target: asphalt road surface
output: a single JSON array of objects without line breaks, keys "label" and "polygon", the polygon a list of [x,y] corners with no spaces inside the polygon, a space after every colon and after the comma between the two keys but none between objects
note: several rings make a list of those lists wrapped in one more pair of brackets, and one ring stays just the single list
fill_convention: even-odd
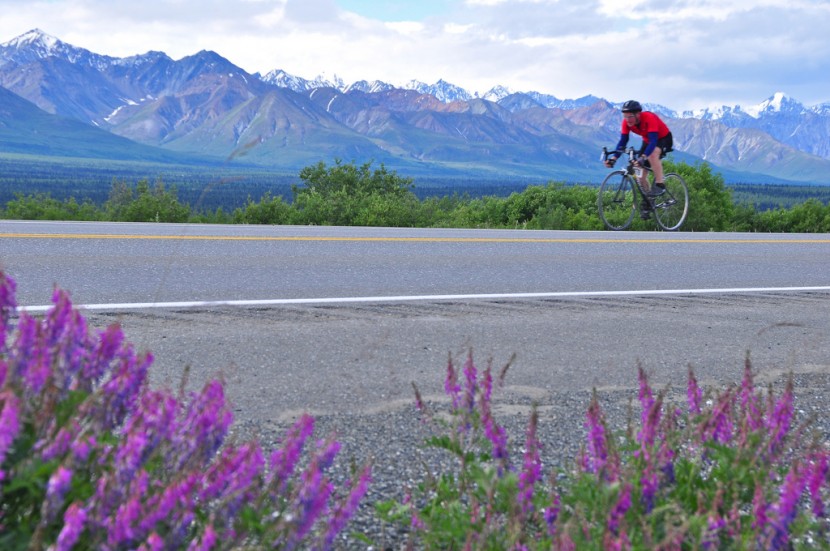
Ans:
[{"label": "asphalt road surface", "polygon": [[18,303],[36,313],[48,304],[54,284],[70,291],[75,304],[85,306],[87,318],[98,327],[120,321],[129,340],[154,354],[153,381],[175,387],[188,366],[192,385],[221,373],[238,414],[248,419],[279,422],[305,410],[316,414],[376,412],[412,401],[412,381],[428,396],[440,396],[448,355],[460,363],[471,350],[477,364],[500,366],[515,355],[508,379],[512,389],[542,403],[561,392],[634,387],[638,363],[644,366],[656,384],[683,385],[690,364],[704,383],[723,384],[739,380],[747,351],[760,375],[771,380],[786,372],[826,374],[830,362],[830,235],[702,234],[335,228],[4,222],[0,222],[0,267],[18,281]]}]

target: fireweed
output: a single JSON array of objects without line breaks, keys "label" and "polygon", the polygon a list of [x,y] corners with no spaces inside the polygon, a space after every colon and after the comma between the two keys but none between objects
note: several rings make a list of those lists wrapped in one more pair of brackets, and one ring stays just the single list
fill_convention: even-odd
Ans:
[{"label": "fireweed", "polygon": [[389,501],[376,507],[384,520],[404,524],[410,535],[410,548],[519,550],[524,549],[830,549],[826,510],[830,456],[825,443],[807,430],[809,424],[795,425],[792,379],[777,396],[771,385],[766,393],[755,389],[750,359],[747,355],[741,385],[704,395],[690,367],[684,407],[668,404],[668,389],[655,394],[642,367],[639,371],[639,418],[636,425],[612,434],[594,390],[585,419],[587,438],[572,470],[543,476],[537,429],[539,420],[534,407],[525,437],[523,459],[511,462],[505,430],[493,420],[491,403],[492,379],[490,368],[479,374],[470,355],[459,374],[450,359],[444,388],[449,396],[449,421],[429,410],[416,389],[417,407],[437,433],[425,443],[455,457],[458,467],[437,477],[428,474],[416,488],[407,488],[404,502]]},{"label": "fireweed", "polygon": [[198,550],[271,547],[283,549],[330,549],[357,509],[370,481],[370,467],[357,468],[349,487],[338,490],[326,475],[340,448],[332,439],[309,443],[314,431],[314,419],[303,415],[287,433],[276,450],[267,454],[256,441],[237,445],[225,442],[232,419],[220,381],[209,381],[200,392],[174,394],[149,388],[146,377],[153,358],[150,354],[137,355],[117,325],[93,333],[63,291],[55,290],[52,307],[42,320],[21,312],[14,327],[11,321],[16,312],[15,282],[0,270],[0,549]]}]

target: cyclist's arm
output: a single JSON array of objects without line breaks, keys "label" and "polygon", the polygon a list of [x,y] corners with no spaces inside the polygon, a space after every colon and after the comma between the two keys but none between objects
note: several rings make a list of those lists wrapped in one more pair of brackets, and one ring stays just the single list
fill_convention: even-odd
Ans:
[{"label": "cyclist's arm", "polygon": [[619,152],[623,151],[628,142],[629,138],[629,134],[625,133],[622,133],[619,141],[615,148],[615,152]]}]

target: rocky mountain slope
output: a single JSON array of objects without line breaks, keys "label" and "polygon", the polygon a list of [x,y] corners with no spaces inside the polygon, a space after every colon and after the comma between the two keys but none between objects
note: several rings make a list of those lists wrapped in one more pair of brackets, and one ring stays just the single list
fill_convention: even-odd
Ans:
[{"label": "rocky mountain slope", "polygon": [[[249,74],[215,52],[205,51],[177,60],[155,51],[126,58],[113,58],[76,48],[35,29],[0,46],[0,86],[52,115],[81,123],[152,148],[288,170],[295,170],[321,160],[376,161],[407,174],[454,175],[505,177],[517,175],[566,180],[597,180],[606,172],[597,163],[599,149],[617,142],[620,121],[619,106],[592,96],[567,101],[539,92],[516,93],[498,85],[480,97],[442,80],[433,85],[412,81],[401,86],[365,81],[348,84],[337,78],[307,80],[276,70],[265,75]],[[677,158],[692,162],[706,160],[734,178],[746,181],[786,181],[830,184],[830,105],[809,108],[779,93],[760,105],[744,109],[738,106],[679,114],[664,106],[649,106],[666,117],[675,136]],[[27,114],[32,128],[48,126],[48,118]],[[11,98],[0,95],[0,105],[10,105]],[[16,150],[11,141],[4,151]]]}]

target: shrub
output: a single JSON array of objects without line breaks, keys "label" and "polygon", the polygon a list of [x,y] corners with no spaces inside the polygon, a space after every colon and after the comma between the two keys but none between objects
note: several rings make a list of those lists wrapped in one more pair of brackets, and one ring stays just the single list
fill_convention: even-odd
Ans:
[{"label": "shrub", "polygon": [[304,448],[314,429],[314,419],[303,415],[282,439],[280,447],[267,455],[256,441],[237,445],[224,443],[232,418],[220,381],[212,380],[199,392],[177,394],[149,388],[146,374],[153,360],[150,354],[137,355],[117,325],[92,333],[81,314],[73,309],[66,293],[56,289],[51,309],[42,320],[21,313],[14,328],[11,321],[16,310],[14,281],[0,271],[0,549],[228,549],[236,546],[328,549],[349,520],[366,491],[370,476],[368,465],[357,472],[346,491],[338,491],[325,474],[339,451],[339,444],[331,439],[319,442],[304,454]]},{"label": "shrub", "polygon": [[416,393],[418,406],[438,432],[426,443],[457,459],[457,468],[436,478],[427,477],[403,502],[386,502],[377,508],[383,518],[406,525],[412,535],[412,545],[418,542],[428,549],[753,549],[830,548],[826,521],[828,450],[794,424],[792,380],[778,396],[756,391],[748,357],[741,384],[704,397],[690,368],[685,411],[667,402],[667,392],[654,393],[642,368],[639,372],[640,419],[636,429],[612,435],[595,392],[586,413],[587,438],[573,470],[547,477],[542,473],[536,411],[530,416],[522,459],[516,463],[509,459],[506,432],[493,418],[491,404],[493,378],[490,368],[479,374],[470,356],[459,374],[450,360],[444,387],[450,399],[449,422],[431,412]]},{"label": "shrub", "polygon": [[116,221],[139,222],[165,222],[180,223],[187,222],[191,213],[190,206],[178,201],[176,187],[166,189],[164,183],[159,179],[152,188],[147,180],[140,180],[133,189],[124,182],[114,181],[109,198],[104,207],[110,220]]},{"label": "shrub", "polygon": [[408,227],[417,224],[418,199],[411,190],[413,185],[411,179],[398,176],[396,172],[389,172],[382,163],[379,168],[371,170],[371,162],[358,166],[353,163],[343,163],[338,159],[333,166],[327,167],[323,162],[302,169],[299,175],[305,187],[293,186],[294,198],[293,206],[297,212],[297,219],[302,223],[324,225],[354,225]]},{"label": "shrub", "polygon": [[704,162],[692,166],[684,162],[676,163],[666,159],[664,166],[665,172],[675,172],[681,175],[688,187],[689,193],[689,210],[688,217],[681,228],[685,231],[730,231],[735,209],[731,189],[726,186],[722,175],[713,173],[711,165]]}]

